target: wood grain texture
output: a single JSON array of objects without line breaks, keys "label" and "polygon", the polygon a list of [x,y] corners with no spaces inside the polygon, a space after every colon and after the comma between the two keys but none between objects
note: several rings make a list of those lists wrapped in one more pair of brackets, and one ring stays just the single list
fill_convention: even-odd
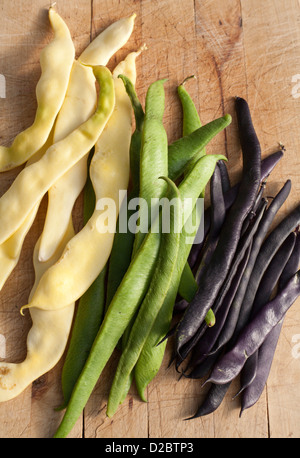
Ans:
[{"label": "wood grain texture", "polygon": [[[231,182],[236,183],[241,171],[241,154],[234,111],[234,96],[247,97],[264,156],[277,149],[280,141],[286,146],[285,157],[275,169],[267,185],[267,194],[273,196],[288,178],[292,179],[292,191],[276,220],[276,224],[299,202],[300,190],[299,167],[300,133],[300,89],[296,87],[300,66],[300,8],[298,0],[230,0],[123,0],[56,0],[56,8],[69,26],[78,55],[99,32],[119,18],[137,13],[134,31],[129,41],[107,64],[112,69],[129,52],[146,43],[148,48],[137,60],[137,91],[143,104],[149,84],[159,78],[167,78],[164,123],[170,142],[180,136],[182,115],[176,87],[185,77],[194,74],[197,79],[190,80],[187,87],[194,100],[203,124],[228,112],[233,116],[233,123],[208,145],[207,151],[227,155]],[[238,380],[233,383],[219,409],[213,414],[191,421],[182,421],[193,413],[204,397],[207,388],[201,388],[201,382],[179,378],[174,368],[168,366],[172,341],[169,342],[164,362],[157,376],[147,388],[148,403],[140,402],[134,386],[112,420],[105,415],[108,392],[118,357],[117,351],[110,359],[70,437],[103,438],[233,438],[300,437],[300,304],[299,299],[286,316],[267,385],[258,403],[239,418],[239,398],[231,400],[238,388]],[[14,1],[2,0],[0,6],[0,72],[6,79],[6,98],[0,98],[0,142],[8,146],[17,133],[32,123],[36,109],[35,88],[40,73],[39,53],[52,36],[46,12],[50,2],[38,0]],[[52,437],[63,413],[53,410],[62,400],[60,381],[63,358],[55,368],[36,381],[16,399],[0,405],[0,437]],[[25,240],[20,260],[0,294],[0,333],[6,337],[6,360],[21,361],[26,355],[26,338],[30,324],[29,316],[22,317],[19,312],[20,306],[25,304],[33,282],[32,249],[42,229],[47,203],[45,196],[33,226]],[[0,193],[4,193],[20,169],[1,174]],[[81,202],[80,198],[74,211],[74,220],[79,228],[81,220]]]}]

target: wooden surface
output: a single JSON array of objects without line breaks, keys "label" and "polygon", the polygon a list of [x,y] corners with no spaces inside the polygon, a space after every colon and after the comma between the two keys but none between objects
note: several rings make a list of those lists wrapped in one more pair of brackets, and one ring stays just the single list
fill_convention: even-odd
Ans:
[{"label": "wooden surface", "polygon": [[[190,82],[188,88],[198,108],[203,124],[227,112],[233,115],[232,125],[209,145],[208,152],[223,153],[228,156],[230,175],[233,183],[238,179],[241,168],[241,155],[233,106],[233,96],[240,95],[248,100],[264,156],[277,149],[280,141],[286,148],[285,156],[272,175],[267,186],[267,195],[274,195],[287,178],[291,178],[293,185],[289,198],[277,217],[276,223],[300,201],[299,155],[300,151],[300,86],[300,13],[299,0],[57,0],[56,8],[69,26],[78,55],[95,35],[119,18],[137,12],[134,31],[128,43],[109,63],[110,69],[128,52],[146,42],[148,49],[138,59],[137,91],[143,102],[149,84],[159,78],[167,78],[165,124],[170,142],[180,135],[181,111],[175,88],[187,75],[195,74],[198,78]],[[148,388],[148,404],[139,401],[134,386],[113,419],[106,418],[105,410],[110,382],[117,358],[113,356],[100,379],[81,417],[69,437],[104,438],[235,438],[300,437],[300,303],[299,299],[287,314],[266,388],[258,403],[239,418],[239,399],[231,400],[239,384],[234,382],[219,409],[213,414],[188,422],[182,420],[194,413],[205,393],[200,381],[180,380],[173,367],[167,368],[168,354],[158,375]],[[40,75],[39,52],[52,37],[45,11],[51,4],[44,0],[0,0],[0,71],[6,82],[6,98],[0,98],[0,142],[8,145],[18,132],[31,124],[35,111],[35,86]],[[57,428],[62,414],[53,410],[62,400],[60,385],[62,360],[55,368],[36,381],[17,398],[0,405],[0,438],[51,437]],[[23,360],[26,353],[26,337],[30,324],[28,316],[22,317],[18,310],[25,304],[33,282],[32,251],[35,242],[42,229],[47,202],[45,197],[35,222],[25,241],[20,261],[0,293],[0,334],[5,337],[6,348],[1,344],[0,358],[15,362]],[[0,184],[3,194],[20,169],[2,174]],[[81,198],[74,209],[74,220],[79,223],[81,215]]]}]

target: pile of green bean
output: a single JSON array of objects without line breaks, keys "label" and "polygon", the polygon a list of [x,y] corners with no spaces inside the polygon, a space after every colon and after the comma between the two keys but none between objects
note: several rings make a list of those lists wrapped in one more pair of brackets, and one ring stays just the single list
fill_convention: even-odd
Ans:
[{"label": "pile of green bean", "polygon": [[[103,271],[79,302],[72,333],[62,373],[62,388],[64,399],[62,407],[66,409],[61,423],[54,437],[67,437],[84,407],[108,360],[117,347],[121,353],[108,398],[107,415],[111,417],[125,398],[134,378],[141,399],[146,401],[145,389],[161,367],[166,345],[165,337],[170,328],[176,299],[178,292],[184,297],[194,291],[196,284],[187,261],[200,223],[200,216],[196,203],[198,198],[204,196],[205,188],[219,161],[227,159],[221,155],[205,155],[205,148],[209,141],[230,124],[232,118],[228,114],[202,126],[195,106],[183,83],[177,88],[183,111],[183,130],[179,139],[169,145],[163,122],[165,103],[164,80],[155,81],[148,88],[144,110],[130,80],[124,76],[120,75],[132,104],[135,120],[135,127],[130,144],[131,188],[127,205],[134,196],[149,204],[152,198],[172,200],[175,204],[170,206],[170,231],[162,231],[162,210],[157,212],[157,216],[152,222],[148,213],[151,206],[139,207],[138,227],[145,229],[125,232],[117,229],[110,258]],[[85,191],[86,215],[90,201],[93,201],[93,190],[88,181]],[[192,202],[189,211],[182,211],[185,198]],[[193,221],[193,233],[186,233],[187,220]],[[208,324],[215,320],[210,309],[205,318]],[[126,208],[128,220],[133,212]]]}]

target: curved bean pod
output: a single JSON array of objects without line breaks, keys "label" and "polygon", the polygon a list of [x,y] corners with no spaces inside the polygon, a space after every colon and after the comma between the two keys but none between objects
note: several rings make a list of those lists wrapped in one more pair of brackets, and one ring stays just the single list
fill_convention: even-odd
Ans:
[{"label": "curved bean pod", "polygon": [[[198,112],[194,103],[192,99],[185,86],[186,82],[196,77],[193,75],[188,77],[178,86],[177,90],[179,98],[180,99],[183,113],[183,124],[182,131],[183,137],[192,133],[201,127],[201,121]],[[188,173],[188,172],[202,155],[203,156],[206,153],[204,148],[195,153],[195,154],[191,160],[189,161],[184,173]],[[204,197],[204,194],[200,197]]]},{"label": "curved bean pod", "polygon": [[[131,137],[130,150],[130,166],[132,185],[132,189],[129,196],[128,202],[124,199],[123,204],[121,208],[109,262],[107,284],[106,307],[107,308],[119,286],[130,264],[135,236],[134,231],[128,229],[128,221],[135,211],[128,208],[130,200],[138,197],[139,191],[139,180],[140,158],[141,139],[144,120],[144,111],[135,91],[134,85],[132,81],[124,75],[118,75],[122,80],[128,95],[130,99],[134,114],[135,120],[135,129]],[[127,227],[120,230],[119,223],[125,211],[126,214]]]},{"label": "curved bean pod", "polygon": [[[191,134],[192,132],[201,127],[201,123],[198,112],[192,99],[185,86],[185,83],[195,76],[191,76],[186,78],[178,87],[177,90],[181,103],[183,115],[183,123],[182,132],[183,136]],[[195,281],[194,276],[187,261],[183,270],[178,289],[178,294],[185,299],[196,294],[197,285]],[[205,154],[205,149],[195,154],[194,158],[190,161],[188,166],[185,171],[186,174],[190,170],[200,157]],[[205,191],[204,190],[200,197],[204,197]]]},{"label": "curved bean pod", "polygon": [[[261,179],[261,161],[260,146],[252,124],[248,106],[243,99],[237,99],[236,105],[237,109],[238,119],[240,119],[241,142],[244,162],[243,169],[243,176],[238,195],[230,210],[230,213],[226,219],[220,235],[218,244],[214,252],[210,263],[199,283],[199,290],[192,302],[189,305],[177,327],[175,344],[177,354],[180,355],[180,350],[183,346],[189,340],[196,334],[199,327],[202,323],[207,312],[212,306],[229,270],[238,243],[243,222],[253,205]],[[244,118],[248,120],[245,128],[244,124]],[[245,139],[244,132],[247,128],[247,134]],[[211,278],[214,278],[214,284],[211,283]]]},{"label": "curved bean pod", "polygon": [[[260,223],[254,238],[249,260],[242,279],[240,283],[233,302],[233,306],[230,311],[224,327],[218,341],[215,351],[226,343],[238,333],[237,329],[238,323],[242,318],[242,314],[244,311],[245,306],[243,302],[246,292],[256,260],[260,251],[266,235],[276,215],[283,204],[286,200],[291,190],[291,183],[289,179],[275,197],[266,211]],[[287,234],[291,232],[292,227]]]},{"label": "curved bean pod", "polygon": [[205,244],[197,270],[195,276],[197,283],[199,283],[201,277],[205,271],[205,267],[209,264],[214,251],[217,245],[220,233],[225,220],[226,212],[223,194],[222,183],[220,170],[217,165],[216,167],[210,183],[211,207],[211,220],[212,222],[208,238]]},{"label": "curved bean pod", "polygon": [[[73,64],[65,99],[59,112],[55,123],[53,141],[55,143],[65,137],[89,118],[95,110],[97,103],[97,94],[94,74],[91,65],[97,61],[96,65],[106,65],[113,54],[125,44],[132,33],[134,22],[134,16],[123,18],[110,26],[97,36],[88,47],[98,45],[94,48],[93,57],[85,50]],[[47,209],[40,245],[40,259],[44,261],[51,257],[64,233],[72,216],[72,211],[76,200],[83,189],[87,176],[87,154],[66,173],[49,189]],[[124,64],[119,64],[115,70],[119,72]],[[81,63],[81,56],[85,55],[84,64]],[[135,72],[129,76],[135,80]],[[131,59],[132,55],[127,57],[125,61]]]},{"label": "curved bean pod", "polygon": [[[178,289],[178,285],[182,278],[182,271],[187,264],[186,261],[192,244],[191,239],[195,238],[198,224],[194,224],[193,234],[187,234],[184,227],[180,237],[180,242],[179,251],[174,273],[170,287],[162,306],[152,327],[146,342],[145,343],[135,367],[135,377],[136,385],[140,398],[146,402],[146,398],[144,392],[147,386],[157,373],[161,365],[167,343],[166,339],[162,340],[168,332],[171,322],[174,304]],[[196,207],[194,207],[191,217],[192,222],[195,217],[200,221],[200,215],[198,215]],[[208,316],[206,319],[212,320],[214,317]]]},{"label": "curved bean pod", "polygon": [[187,420],[198,418],[209,414],[215,411],[221,404],[231,384],[229,383],[222,385],[212,384],[203,402],[200,406],[197,411],[193,416],[186,419]]},{"label": "curved bean pod", "polygon": [[[131,106],[121,81],[116,78],[111,79],[112,88],[118,84],[119,88],[116,92],[116,108],[113,112],[111,120],[95,145],[95,153],[91,162],[90,172],[96,196],[96,205],[92,216],[87,223],[68,244],[60,260],[45,272],[30,303],[25,308],[34,306],[50,308],[50,302],[53,308],[64,307],[71,298],[76,300],[83,295],[102,270],[110,254],[119,204],[119,189],[127,189],[129,176],[129,146],[131,134]],[[109,217],[109,228],[103,220],[106,215],[102,207],[103,198],[110,199],[109,204],[112,212]],[[108,150],[114,154],[107,154]]]},{"label": "curved bean pod", "polygon": [[[74,386],[88,355],[94,339],[97,333],[101,323],[104,311],[105,296],[104,291],[105,291],[104,284],[106,270],[105,267],[89,288],[79,300],[66,355],[61,376],[63,397],[64,401],[62,405],[59,409],[64,409],[68,402]],[[85,225],[92,215],[95,205],[95,195],[92,183],[88,175],[84,191],[83,224]],[[94,152],[93,149],[88,158],[91,159]],[[91,165],[89,159],[88,164]]]},{"label": "curved bean pod", "polygon": [[243,310],[238,320],[236,328],[236,332],[239,333],[249,318],[254,299],[262,277],[273,257],[283,242],[289,235],[300,223],[300,204],[282,220],[268,236],[262,245],[255,262],[243,301]]},{"label": "curved bean pod", "polygon": [[139,193],[140,205],[138,225],[139,229],[136,232],[132,255],[134,256],[141,244],[151,224],[151,220],[153,208],[150,201],[155,198],[160,199],[165,195],[166,187],[166,182],[163,180],[159,180],[159,176],[168,176],[168,146],[167,135],[163,123],[164,106],[165,102],[164,84],[166,79],[156,81],[149,86],[146,96],[145,114],[141,141],[140,164],[140,174]]},{"label": "curved bean pod", "polygon": [[233,277],[229,287],[220,304],[215,312],[216,316],[216,324],[211,328],[207,327],[203,335],[195,345],[190,363],[191,366],[200,364],[208,355],[217,340],[218,337],[226,320],[229,311],[236,291],[249,259],[252,244],[250,244],[245,252],[243,259],[240,262]]},{"label": "curved bean pod", "polygon": [[298,271],[290,280],[284,289],[277,294],[274,299],[268,302],[243,329],[233,347],[223,355],[215,366],[209,377],[205,383],[210,382],[218,384],[225,384],[233,380],[240,372],[246,361],[260,346],[271,331],[283,318],[287,311],[293,304],[300,295],[300,271]]},{"label": "curved bean pod", "polygon": [[220,171],[221,177],[223,194],[225,194],[230,190],[231,186],[230,180],[227,168],[227,165],[222,161],[221,160],[218,164],[218,167]]},{"label": "curved bean pod", "polygon": [[[48,311],[34,309],[30,310],[32,325],[28,333],[27,340],[27,354],[25,359],[21,363],[0,362],[0,402],[4,402],[16,397],[28,387],[35,380],[52,369],[58,362],[64,353],[67,343],[72,323],[75,304],[71,304],[62,310]],[[68,230],[65,235],[55,254],[51,259],[44,263],[39,262],[38,258],[39,244],[39,239],[35,246],[33,259],[35,274],[35,281],[32,289],[30,295],[32,295],[41,277],[46,269],[50,267],[60,257],[65,245],[74,236],[73,227],[69,226]]]},{"label": "curved bean pod", "polygon": [[[224,334],[223,328],[227,329],[227,325],[228,315],[230,315],[232,303],[238,290],[248,264],[251,254],[253,239],[255,235],[265,211],[267,201],[263,199],[259,210],[254,222],[245,233],[240,240],[232,265],[225,281],[220,290],[217,298],[213,306],[213,311],[216,315],[221,307],[226,313],[226,320],[218,323],[216,329],[212,330],[217,340]],[[185,359],[189,352],[202,336],[206,329],[206,325],[204,322],[200,327],[194,338],[189,342],[181,352],[182,359]],[[223,346],[219,344],[216,349],[209,348],[213,353]]]},{"label": "curved bean pod", "polygon": [[142,400],[146,402],[145,389],[160,369],[164,355],[167,342],[166,340],[158,345],[162,338],[165,336],[169,329],[172,317],[172,312],[178,289],[178,285],[181,277],[183,267],[186,262],[187,256],[191,245],[186,240],[186,235],[183,230],[180,237],[178,258],[175,267],[170,286],[162,305],[139,356],[134,370],[136,387],[139,395]]},{"label": "curved bean pod", "polygon": [[[241,406],[240,417],[244,410],[254,405],[259,399],[266,384],[268,378],[281,330],[283,323],[282,319],[267,336],[265,340],[260,347],[258,351],[257,363],[255,379],[242,391],[241,400]],[[298,233],[293,252],[290,257],[289,261],[287,262],[279,279],[278,286],[281,291],[287,283],[298,270],[300,261],[300,238]]]},{"label": "curved bean pod", "polygon": [[108,69],[104,67],[96,67],[94,71],[101,86],[99,97],[97,110],[88,120],[66,137],[57,143],[52,145],[40,159],[29,166],[24,168],[17,176],[13,183],[0,200],[0,210],[2,221],[0,233],[0,243],[2,243],[14,233],[19,227],[33,208],[41,199],[47,190],[66,172],[85,155],[87,154],[94,145],[105,126],[114,108],[114,92],[112,76]]},{"label": "curved bean pod", "polygon": [[[296,237],[295,233],[291,233],[283,243],[274,256],[263,276],[258,288],[252,308],[251,313],[251,317],[254,317],[257,312],[270,300],[273,291],[287,262],[290,257],[295,245]],[[254,380],[256,372],[258,359],[258,350],[248,358],[241,372],[241,379],[240,388],[236,396],[247,386]]]},{"label": "curved bean pod", "polygon": [[58,113],[64,100],[75,55],[75,50],[69,30],[67,26],[63,20],[51,6],[49,9],[49,20],[54,33],[54,38],[42,51],[40,57],[41,71],[41,75],[36,87],[37,108],[33,124],[25,130],[17,135],[10,147],[0,146],[0,171],[8,170],[23,164],[42,148],[46,141],[51,131]]},{"label": "curved bean pod", "polygon": [[[201,122],[199,117],[198,112],[192,99],[185,87],[185,83],[196,76],[192,75],[184,79],[184,81],[179,85],[177,89],[178,95],[180,99],[183,113],[183,123],[182,132],[183,136],[188,135],[193,132],[201,126]],[[202,155],[206,154],[203,151]],[[199,157],[197,157],[195,163]]]},{"label": "curved bean pod", "polygon": [[[75,201],[82,190],[86,181],[87,175],[87,154],[77,162],[73,167],[60,177],[48,191],[47,209],[43,229],[41,236],[39,257],[40,261],[45,262],[50,258],[55,251],[57,245],[63,237],[70,220],[72,221],[71,215]],[[95,110],[97,102],[97,97],[95,83],[95,78],[93,74],[92,68],[84,66],[75,60],[72,69],[68,88],[65,100],[58,115],[55,125],[53,135],[53,143],[60,141],[77,128],[91,116]]]},{"label": "curved bean pod", "polygon": [[[151,226],[151,220],[156,218],[155,212],[159,212],[159,207],[161,200],[165,194],[167,183],[159,177],[168,175],[168,144],[167,135],[163,123],[163,119],[165,100],[164,84],[166,80],[162,79],[154,82],[149,87],[146,94],[145,111],[143,122],[143,128],[141,132],[141,138],[139,164],[139,184],[138,195],[140,204],[137,224],[132,253],[133,259],[141,245],[147,232]],[[136,319],[135,315],[122,336],[122,349],[126,348],[133,324]],[[123,384],[123,393],[119,400],[121,403],[127,394],[127,393],[134,375],[133,370]],[[156,209],[153,203],[154,199],[159,200]]]},{"label": "curved bean pod", "polygon": [[93,40],[90,43],[81,54],[78,59],[82,64],[90,66],[106,65],[111,57],[113,55],[127,42],[133,30],[136,12],[129,17],[122,18],[110,25],[100,34]]},{"label": "curved bean pod", "polygon": [[169,168],[169,175],[170,179],[175,180],[183,174],[186,167],[188,167],[189,162],[198,152],[203,150],[210,140],[223,130],[230,124],[232,119],[230,115],[226,113],[226,115],[210,122],[199,128],[195,131],[175,141],[169,145],[169,160],[168,164]]},{"label": "curved bean pod", "polygon": [[157,316],[169,291],[174,273],[178,255],[180,243],[180,233],[178,230],[181,225],[182,218],[181,201],[179,192],[174,184],[168,179],[166,179],[171,189],[168,196],[170,201],[174,201],[176,204],[171,206],[170,217],[170,233],[162,233],[161,243],[155,268],[147,293],[140,307],[136,318],[133,324],[128,340],[120,358],[114,377],[109,395],[107,407],[107,414],[110,418],[115,413],[122,398],[124,385],[133,370]]},{"label": "curved bean pod", "polygon": [[36,87],[37,110],[33,124],[25,130],[17,135],[10,147],[0,146],[0,171],[8,170],[23,164],[39,150],[45,144],[53,126],[58,113],[64,100],[75,55],[75,51],[71,36],[68,27],[52,6],[49,9],[49,20],[54,33],[54,38],[42,51],[40,57],[41,71],[41,75]]},{"label": "curved bean pod", "polygon": [[[204,242],[208,234],[210,226],[210,208],[208,207],[204,213],[204,233],[203,242],[193,246],[189,258],[189,264],[193,269],[200,252],[203,248]],[[268,156],[261,161],[261,180],[266,179],[283,156],[283,151],[281,150],[273,153]],[[240,183],[238,183],[232,187],[224,194],[224,198],[226,209],[227,210],[231,207],[238,193]]]}]

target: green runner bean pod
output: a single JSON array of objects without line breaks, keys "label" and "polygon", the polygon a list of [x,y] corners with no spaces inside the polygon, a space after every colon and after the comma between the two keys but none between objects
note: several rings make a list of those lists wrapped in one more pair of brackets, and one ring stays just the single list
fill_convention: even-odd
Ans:
[{"label": "green runner bean pod", "polygon": [[[168,172],[168,144],[167,135],[163,125],[163,118],[165,101],[164,84],[166,79],[156,81],[149,86],[146,96],[145,110],[141,140],[140,149],[139,174],[139,215],[138,224],[141,228],[136,232],[133,246],[132,257],[134,257],[151,225],[151,218],[153,218],[153,211],[152,198],[160,199],[164,196],[166,188],[166,184],[164,180],[159,179],[160,176],[167,176]],[[122,348],[126,348],[127,342],[136,316],[134,316],[128,326],[122,337]],[[119,400],[123,400],[129,389],[134,375],[133,370],[123,386],[123,396]]]},{"label": "green runner bean pod", "polygon": [[[81,413],[87,401],[107,362],[145,295],[149,286],[160,245],[160,231],[153,230],[148,232],[141,246],[123,278],[121,283],[109,306],[99,331],[93,344],[90,354],[73,390],[70,400],[61,423],[54,437],[67,437]],[[210,163],[215,160],[213,156],[203,156],[179,185],[179,190],[182,199],[189,197],[196,200],[210,178],[213,171]],[[218,160],[225,159],[224,156],[218,156]]]},{"label": "green runner bean pod", "polygon": [[[181,102],[183,115],[183,126],[182,130],[183,136],[189,135],[196,130],[201,127],[201,123],[199,115],[195,105],[190,95],[186,89],[185,83],[195,76],[193,75],[188,77],[178,86],[177,90]],[[188,301],[192,299],[198,288],[193,274],[188,263],[186,262],[178,288],[178,292],[180,296]],[[205,149],[204,149],[197,152],[194,157],[190,160],[185,172],[186,174],[190,170],[199,158],[205,154]],[[200,197],[204,197],[205,190],[203,190]]]},{"label": "green runner bean pod", "polygon": [[121,283],[108,308],[87,360],[74,388],[64,416],[60,425],[54,437],[66,437],[74,425],[82,411],[102,371],[138,307],[146,292],[153,272],[153,267],[156,260],[160,243],[160,231],[148,233],[134,261],[130,265]]},{"label": "green runner bean pod", "polygon": [[[199,158],[199,150],[204,154],[203,144],[207,144],[211,135],[211,129],[216,128],[214,136],[222,130],[231,120],[221,118],[211,123],[210,129],[198,130],[197,135],[191,138],[192,131],[188,134],[187,126],[184,131],[187,138],[183,137],[168,146],[168,168],[171,172],[170,178],[173,179],[175,174],[182,175],[186,168],[186,174],[188,170],[187,163],[191,160],[191,167],[194,163],[192,159],[194,154]],[[127,230],[120,233],[119,229],[117,229],[112,250],[108,275],[107,292],[107,308],[120,283],[130,263],[130,259],[132,255],[132,246],[134,237],[133,233]],[[133,182],[133,186],[129,198],[131,199],[138,196],[139,190],[139,172],[140,160],[139,162],[141,140],[144,118],[144,113],[140,102],[134,90],[134,87],[131,81],[123,75],[120,75],[125,85],[126,89],[131,101],[136,120],[136,129],[132,136],[131,153],[131,167]],[[178,90],[182,98],[183,109],[186,117],[190,118],[189,129],[197,129],[201,124],[195,107],[183,84],[179,86]],[[128,210],[125,201],[120,212],[127,211],[127,221],[134,212],[134,210]],[[207,132],[209,135],[209,139],[204,139]],[[190,147],[189,151],[185,148]],[[219,126],[223,124],[223,128]]]},{"label": "green runner bean pod", "polygon": [[[189,217],[193,222],[191,234],[185,229],[190,226],[185,224],[181,234],[179,251],[176,265],[171,282],[168,293],[159,312],[141,352],[135,368],[135,380],[138,392],[142,400],[146,401],[144,390],[157,373],[162,363],[165,351],[167,340],[162,340],[169,330],[172,317],[173,309],[180,281],[187,262],[190,250],[200,222],[201,214],[195,205],[193,211]],[[221,156],[215,156],[211,155],[199,160],[200,164],[206,164],[206,178],[212,175],[216,165]],[[212,320],[213,313],[210,311],[207,315],[207,320]],[[188,179],[188,183],[192,186],[192,181]],[[190,279],[188,283],[192,283]],[[192,290],[189,294],[193,294]],[[191,174],[192,178],[195,175]]]},{"label": "green runner bean pod", "polygon": [[[140,102],[135,91],[135,87],[130,79],[124,75],[119,75],[123,82],[127,93],[131,101],[135,119],[135,129],[131,137],[130,150],[130,166],[132,186],[128,200],[124,199],[120,212],[109,263],[107,285],[106,308],[108,307],[129,266],[132,254],[135,235],[133,231],[128,230],[128,220],[135,211],[128,208],[128,203],[133,198],[138,197],[139,191],[139,171],[141,139],[144,120],[144,112]],[[126,211],[126,217],[127,227],[120,230],[119,223],[124,211]]]},{"label": "green runner bean pod", "polygon": [[193,75],[188,77],[178,86],[177,91],[181,102],[183,114],[183,129],[182,127],[183,136],[188,135],[193,132],[200,127],[201,127],[201,123],[199,115],[195,105],[190,95],[186,89],[185,84],[190,79],[196,77]]},{"label": "green runner bean pod", "polygon": [[225,114],[224,116],[216,119],[204,125],[188,135],[186,135],[173,142],[169,147],[169,158],[168,162],[169,168],[169,177],[173,180],[179,178],[189,165],[189,161],[200,151],[202,151],[212,138],[224,129],[230,124],[232,119],[229,114]]},{"label": "green runner bean pod", "polygon": [[[146,402],[145,389],[158,372],[161,366],[165,352],[167,342],[166,338],[161,344],[157,344],[162,340],[169,330],[172,317],[173,308],[176,298],[183,267],[186,262],[191,245],[187,240],[187,234],[183,231],[181,234],[179,245],[179,251],[176,263],[174,263],[174,270],[169,288],[162,305],[158,313],[154,323],[144,344],[134,369],[135,381],[138,393],[141,399]],[[191,218],[199,217],[195,206]],[[188,237],[192,237],[193,234],[188,234]],[[193,235],[196,236],[196,229]]]},{"label": "green runner bean pod", "polygon": [[124,389],[127,385],[137,360],[157,315],[161,307],[170,287],[173,274],[176,264],[180,242],[180,232],[179,228],[182,224],[182,203],[178,189],[172,181],[165,177],[165,181],[168,182],[170,191],[167,197],[176,204],[170,206],[170,231],[162,234],[161,239],[161,243],[155,268],[147,293],[140,307],[136,318],[133,324],[128,340],[120,358],[110,392],[108,400],[107,410],[107,414],[110,418],[117,409],[124,396]]},{"label": "green runner bean pod", "polygon": [[[177,89],[179,97],[181,102],[183,113],[183,136],[189,135],[196,130],[202,126],[201,121],[198,112],[194,103],[192,99],[185,86],[185,83],[195,77],[194,75],[188,77],[179,85]],[[194,156],[189,163],[188,169],[192,167],[198,159],[206,153],[204,148],[194,155]]]},{"label": "green runner bean pod", "polygon": [[133,250],[133,257],[139,248],[150,226],[151,212],[154,208],[151,204],[151,199],[156,198],[161,199],[166,190],[166,184],[164,180],[159,180],[159,176],[168,176],[168,144],[167,135],[163,125],[163,120],[165,96],[163,84],[167,80],[164,79],[153,82],[149,87],[146,95],[145,112],[144,122],[141,141],[140,160],[140,171],[139,194],[140,204],[138,225],[140,226],[136,233]]}]

